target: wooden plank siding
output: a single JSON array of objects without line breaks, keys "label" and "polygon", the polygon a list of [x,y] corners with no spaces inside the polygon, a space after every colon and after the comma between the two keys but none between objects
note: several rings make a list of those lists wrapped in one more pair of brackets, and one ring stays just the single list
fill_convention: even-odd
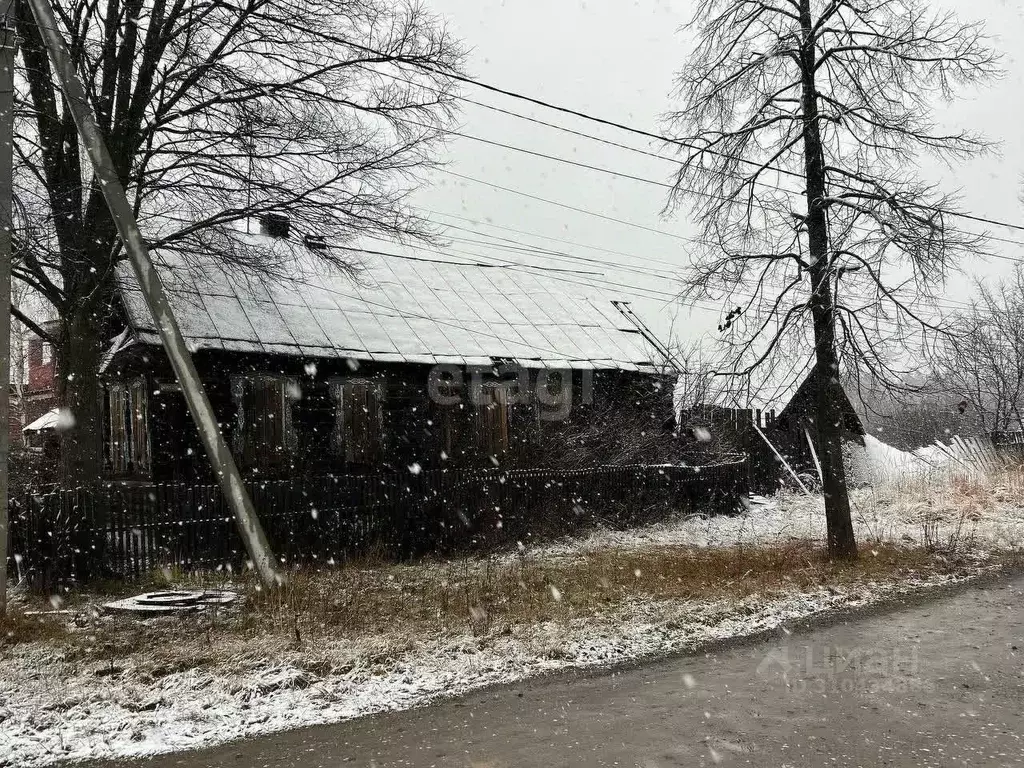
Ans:
[{"label": "wooden plank siding", "polygon": [[[563,417],[549,421],[541,409],[550,408],[508,388],[513,383],[485,371],[467,372],[460,386],[445,391],[455,402],[431,397],[430,365],[317,361],[314,365],[297,358],[219,353],[197,354],[198,367],[221,426],[246,477],[277,477],[401,470],[417,465],[424,469],[492,466],[495,460],[514,466],[535,466],[538,442],[585,423],[592,408],[591,399],[618,402],[627,409],[637,402],[636,425],[652,424],[649,398],[642,405],[630,393],[639,388],[664,391],[666,401],[657,407],[671,413],[670,387],[652,387],[650,374],[613,371],[596,374],[589,381],[578,372],[566,377],[573,400]],[[135,477],[160,482],[209,481],[208,463],[182,397],[166,364],[150,351],[144,356],[125,355],[107,377],[114,389],[127,379],[144,380],[149,394],[146,425],[152,450],[151,471]],[[471,397],[471,381],[483,380],[478,393]]]}]

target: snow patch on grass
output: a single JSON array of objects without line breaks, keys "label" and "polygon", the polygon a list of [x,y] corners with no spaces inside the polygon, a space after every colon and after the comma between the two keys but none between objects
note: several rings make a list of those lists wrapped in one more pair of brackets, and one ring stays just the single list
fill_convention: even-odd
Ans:
[{"label": "snow patch on grass", "polygon": [[[863,545],[882,543],[916,546],[943,544],[948,548],[980,552],[1024,549],[1024,506],[1020,505],[1021,489],[994,482],[952,488],[945,482],[932,484],[856,488],[850,493],[856,539]],[[534,557],[568,557],[610,548],[641,549],[652,546],[692,546],[701,547],[772,546],[799,541],[824,542],[826,526],[822,497],[782,492],[771,499],[756,499],[743,515],[714,517],[688,516],[627,530],[598,529],[583,537],[563,539],[528,551]]]}]

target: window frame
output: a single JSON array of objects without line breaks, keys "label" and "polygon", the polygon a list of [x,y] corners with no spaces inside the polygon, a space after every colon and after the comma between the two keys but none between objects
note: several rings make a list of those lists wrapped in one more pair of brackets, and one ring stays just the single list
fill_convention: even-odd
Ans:
[{"label": "window frame", "polygon": [[141,376],[120,380],[103,382],[104,458],[108,462],[111,474],[116,477],[148,477],[152,470],[152,450],[149,426],[148,380]]},{"label": "window frame", "polygon": [[[235,422],[232,437],[232,445],[236,460],[243,467],[259,471],[286,466],[297,452],[297,437],[293,410],[294,400],[289,394],[289,386],[298,386],[297,377],[282,374],[264,373],[233,374],[230,381],[232,403],[235,407]],[[280,444],[269,448],[267,440],[259,441],[254,427],[248,423],[246,416],[246,389],[256,385],[267,387],[272,384],[279,389],[281,404]]]},{"label": "window frame", "polygon": [[[364,377],[336,377],[328,380],[330,395],[334,408],[334,420],[331,433],[331,445],[333,453],[346,464],[370,465],[380,463],[384,456],[387,436],[384,418],[384,402],[387,394],[384,382],[379,379]],[[366,434],[370,439],[357,452],[356,447],[357,441],[349,436],[349,430],[355,430],[354,426],[346,421],[346,404],[345,395],[346,387],[366,387],[374,396],[374,412],[366,420]]]},{"label": "window frame", "polygon": [[[489,381],[479,383],[478,391],[474,393],[474,408],[475,434],[477,447],[486,456],[498,457],[507,452],[511,446],[510,420],[509,383],[504,381]],[[488,416],[496,410],[500,411],[501,417],[493,419]]]}]

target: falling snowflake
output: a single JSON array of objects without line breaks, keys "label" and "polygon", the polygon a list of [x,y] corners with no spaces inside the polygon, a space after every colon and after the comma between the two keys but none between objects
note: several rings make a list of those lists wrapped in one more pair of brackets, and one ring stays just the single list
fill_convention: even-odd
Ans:
[{"label": "falling snowflake", "polygon": [[478,605],[472,605],[469,609],[471,617],[474,622],[481,623],[485,622],[487,619],[487,614],[485,610]]},{"label": "falling snowflake", "polygon": [[69,408],[60,408],[55,425],[55,429],[59,432],[67,431],[74,428],[76,424],[76,419],[74,414]]}]

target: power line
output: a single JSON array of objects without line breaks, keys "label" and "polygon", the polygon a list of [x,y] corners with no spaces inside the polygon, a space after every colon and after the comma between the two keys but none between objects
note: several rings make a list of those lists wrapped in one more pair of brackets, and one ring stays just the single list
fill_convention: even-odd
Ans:
[{"label": "power line", "polygon": [[500,190],[559,207],[646,231],[686,242],[701,243],[699,240],[667,232],[654,228],[620,219],[538,196],[489,182],[459,173],[446,168],[439,168],[441,172],[472,182],[480,184]]},{"label": "power line", "polygon": [[[534,238],[552,241],[618,256],[635,259],[641,262],[649,262],[666,265],[678,270],[682,266],[671,262],[652,258],[575,241],[523,230],[487,221],[482,221],[454,214],[426,209],[428,213],[438,216],[452,218],[481,226],[485,226]],[[490,237],[494,236],[474,230],[445,223],[445,226]],[[499,238],[514,242],[518,242],[505,238]],[[609,264],[615,264],[612,262],[603,262]]]},{"label": "power line", "polygon": [[[468,262],[447,259],[443,260],[400,254],[390,251],[349,246],[330,246],[339,249],[404,260],[463,267],[467,266],[504,269],[532,274],[532,270],[548,271],[550,279],[599,291],[603,288],[609,288],[630,295],[668,302],[679,300],[679,295],[651,288],[636,286],[607,279],[597,279],[600,273],[582,272],[574,270],[552,269],[511,262]],[[724,307],[713,299],[706,300],[688,299],[686,306],[691,309],[699,309],[720,315]],[[893,318],[875,316],[872,324],[878,328],[901,329],[901,323]],[[747,293],[734,288],[727,292],[727,296],[741,302],[757,300],[757,293]],[[424,316],[416,316],[422,319],[433,319],[440,323],[493,338],[501,337]],[[389,307],[374,301],[324,288],[333,293],[362,301],[374,306]],[[436,249],[423,249],[449,258],[451,253]],[[488,258],[475,252],[456,251],[477,258]],[[570,279],[567,275],[583,277],[586,281]]]},{"label": "power line", "polygon": [[[553,275],[551,279],[570,284],[593,288],[609,288],[635,296],[640,296],[669,303],[680,299],[680,293],[671,293],[652,288],[647,288],[604,278],[588,277],[591,273],[575,273],[566,270],[564,274],[578,274],[588,279],[584,282],[560,275]],[[715,299],[700,300],[691,298],[687,300],[686,307],[700,309],[720,315],[725,307],[721,304],[714,303]],[[893,330],[902,330],[902,324],[898,318],[875,316],[871,324]],[[735,288],[726,292],[727,296],[741,302],[758,300],[758,292],[751,293]],[[932,303],[937,308],[943,308],[953,311],[958,311],[959,307],[951,307],[936,301]],[[484,256],[475,252],[457,250],[456,252],[479,258]],[[769,287],[783,287],[769,284]],[[761,295],[761,301],[767,298]],[[723,295],[722,302],[727,297]]]},{"label": "power line", "polygon": [[[515,262],[502,262],[493,260],[489,262],[462,262],[428,258],[351,246],[333,245],[329,247],[350,251],[358,252],[406,260],[450,265],[479,267],[484,268],[507,268],[524,267],[536,270],[554,272],[563,272],[581,275],[594,274],[602,274],[599,273],[523,264]],[[441,255],[449,255],[442,251],[420,246],[421,250]],[[467,254],[478,257],[478,254]]]},{"label": "power line", "polygon": [[[443,133],[569,165],[656,186],[662,188],[723,201],[730,200],[724,196],[658,181],[590,164],[513,145],[451,129],[438,129]],[[679,165],[681,161],[653,152],[647,151],[571,129],[463,97],[456,96],[461,100],[502,113],[613,146]],[[969,214],[913,203],[914,207],[983,222],[1024,230],[1024,226],[1019,226]],[[1000,242],[1024,247],[1024,241],[968,231],[964,233]],[[759,180],[761,186],[792,195],[801,194],[797,191]],[[420,87],[440,93],[441,91],[389,73],[378,73]],[[996,259],[1024,262],[1024,260],[999,254],[989,254]],[[797,173],[767,165],[766,169],[801,177]],[[431,127],[411,120],[402,121],[425,128]],[[848,185],[836,185],[841,189],[852,190]],[[754,207],[764,210],[763,206],[755,204]],[[722,153],[712,153],[723,157]],[[749,164],[753,161],[742,161]]]},{"label": "power line", "polygon": [[[798,172],[772,166],[765,166],[755,161],[734,157],[716,150],[698,146],[686,141],[666,136],[557,104],[504,88],[470,77],[441,69],[432,65],[398,56],[388,56],[380,51],[343,39],[344,43],[356,49],[393,60],[453,80],[476,86],[495,93],[602,125],[614,128],[667,144],[671,144],[695,151],[729,159],[764,170],[771,170],[780,174],[803,179],[803,175]],[[913,207],[1024,232],[1024,226],[977,215],[954,211],[920,203],[911,203]]]},{"label": "power line", "polygon": [[[446,225],[465,232],[473,233],[485,238],[495,238],[503,242],[478,241],[465,238],[455,238],[455,240],[486,247],[508,249],[526,256],[533,255],[567,261],[580,261],[613,270],[630,272],[647,277],[658,277],[671,280],[681,280],[678,271],[674,272],[654,269],[642,269],[609,261],[578,256],[560,251],[547,250],[537,246],[520,247],[504,244],[517,242],[504,238],[497,238],[493,235],[468,228],[451,225]],[[969,303],[947,298],[945,301],[934,301],[930,303],[937,307],[956,312],[971,308]],[[668,262],[652,260],[656,263],[666,264],[678,270],[683,270],[683,265],[673,265]],[[545,236],[518,230],[512,230],[528,236],[541,237]],[[612,251],[627,257],[643,259],[635,255]],[[580,243],[580,247],[588,247]]]},{"label": "power line", "polygon": [[[676,190],[698,196],[726,202],[730,201],[729,197],[671,184],[619,171],[529,149],[481,137],[452,129],[439,129],[444,133],[540,158],[625,179],[643,183],[670,190]],[[964,234],[973,235],[995,241],[1024,247],[1024,241],[1001,237],[990,234],[965,231]],[[606,142],[669,162],[680,162],[654,153],[646,152],[624,145],[613,142]],[[759,185],[788,194],[800,194],[796,191],[761,181]],[[988,254],[994,258],[1011,261],[1024,262],[1024,259],[1000,254]],[[403,121],[421,127],[429,127],[416,121],[407,120]],[[574,131],[569,132],[588,137],[600,141],[605,140]],[[765,211],[764,205],[753,203],[753,207]],[[981,220],[980,218],[963,214],[965,218]],[[947,214],[960,215],[953,212],[942,211]],[[853,189],[840,185],[840,189]]]},{"label": "power line", "polygon": [[[672,238],[704,245],[709,245],[704,241],[666,232],[632,222],[611,217],[592,211],[534,195],[529,193],[499,185],[442,168],[442,172],[476,183],[552,205],[621,224],[641,229]],[[993,254],[1006,260],[1018,262],[1023,260],[1012,257]]]},{"label": "power line", "polygon": [[611,262],[574,255],[560,251],[547,250],[542,248],[528,245],[518,246],[511,244],[504,238],[498,238],[495,242],[495,236],[484,233],[479,233],[467,228],[454,227],[460,231],[477,234],[482,237],[492,239],[479,239],[449,236],[448,239],[471,246],[483,246],[488,248],[501,250],[527,257],[545,258],[557,261],[580,262],[617,270],[634,273],[643,276],[674,280],[680,279],[680,268],[673,272],[651,268],[641,268],[625,264],[615,264]]},{"label": "power line", "polygon": [[[685,269],[683,265],[626,252],[609,249],[496,224],[492,222],[480,221],[457,215],[427,209],[430,214],[437,216],[448,217],[482,226],[491,227],[534,238],[554,241],[637,260],[641,263],[649,262],[669,266],[673,271],[627,267],[619,262],[588,258],[559,251],[547,250],[537,246],[529,246],[530,251],[564,260],[581,261],[616,270],[622,270],[645,275],[655,275],[673,279],[679,279],[678,271]],[[509,243],[520,242],[507,238],[503,238],[470,228],[445,223],[446,227]],[[955,311],[965,308],[970,308],[970,303],[947,298],[945,303],[935,302],[936,306],[943,307]],[[499,243],[480,243],[489,247],[509,248]]]},{"label": "power line", "polygon": [[[728,197],[686,187],[675,185],[598,166],[505,143],[450,129],[444,129],[445,133],[482,143],[584,169],[590,170],[625,179],[643,183],[670,190],[677,190],[689,194],[726,202],[731,201]],[[968,231],[964,234],[974,235],[1003,243],[1024,246],[1024,241]],[[800,194],[796,191],[764,182],[758,182],[761,186],[770,188],[788,194]],[[973,215],[942,211],[942,212],[964,218],[991,223],[997,223]],[[655,153],[641,152],[668,162],[679,162]],[[1018,261],[1023,260],[999,254],[989,254],[995,258]],[[626,145],[610,142],[615,146],[632,149]],[[764,210],[762,205],[754,204],[754,207]],[[840,185],[841,189],[852,189]]]}]

